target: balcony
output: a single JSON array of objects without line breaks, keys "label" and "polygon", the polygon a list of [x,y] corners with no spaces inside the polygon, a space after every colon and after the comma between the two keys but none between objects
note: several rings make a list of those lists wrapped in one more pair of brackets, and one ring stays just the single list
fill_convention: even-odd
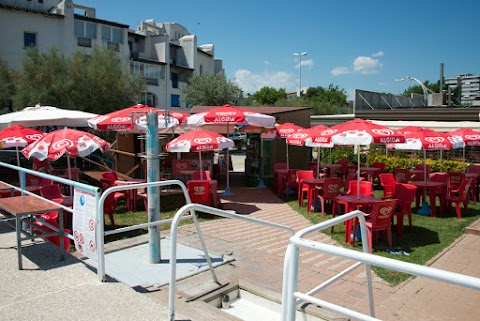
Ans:
[{"label": "balcony", "polygon": [[119,52],[119,43],[113,42],[107,42],[107,48],[115,51]]}]

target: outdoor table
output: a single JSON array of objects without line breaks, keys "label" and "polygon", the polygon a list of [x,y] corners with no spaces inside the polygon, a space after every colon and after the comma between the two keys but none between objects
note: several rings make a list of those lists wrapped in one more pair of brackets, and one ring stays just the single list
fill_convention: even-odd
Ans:
[{"label": "outdoor table", "polygon": [[[126,199],[127,203],[127,207],[129,211],[136,211],[136,201],[138,193],[138,190],[134,188],[135,189],[131,189],[125,190]],[[113,183],[117,186],[120,186],[136,184],[144,183],[148,182],[144,179],[133,179],[131,180],[117,180]]]},{"label": "outdoor table", "polygon": [[[350,212],[360,207],[371,205],[378,202],[382,202],[385,201],[372,196],[352,195],[341,195],[336,197],[336,199],[347,203],[346,213]],[[350,235],[352,231],[352,220],[348,220],[350,221],[345,222],[345,241],[348,245],[350,242]]]},{"label": "outdoor table", "polygon": [[331,177],[335,177],[336,171],[337,169],[342,167],[342,165],[340,164],[319,164],[320,168],[325,168],[327,171],[327,176]]},{"label": "outdoor table", "polygon": [[[179,173],[183,175],[183,180],[186,181],[190,180],[195,172],[199,170],[180,170]],[[187,178],[188,175],[188,180]]]},{"label": "outdoor table", "polygon": [[431,211],[431,215],[432,217],[436,217],[436,195],[434,191],[433,192],[433,188],[446,186],[447,184],[443,182],[431,181],[427,181],[421,180],[423,181],[412,181],[408,183],[422,189],[424,193],[425,196],[428,189],[429,191],[430,205]]},{"label": "outdoor table", "polygon": [[377,167],[360,167],[360,173],[366,173],[367,175],[367,180],[371,182],[373,181],[373,178],[374,174],[382,172],[382,169]]},{"label": "outdoor table", "polygon": [[304,179],[301,184],[305,184],[308,186],[307,199],[307,211],[310,212],[312,207],[312,203],[316,201],[315,196],[317,195],[316,191],[316,187],[324,183],[324,179],[322,178],[318,179]]},{"label": "outdoor table", "polygon": [[[60,250],[61,248],[60,260],[64,260],[64,255],[63,251],[64,247],[63,211],[62,207],[57,204],[50,202],[38,197],[29,195],[22,196],[18,196],[6,198],[0,198],[0,208],[15,217],[16,225],[16,236],[18,260],[18,266],[19,270],[23,270],[22,259],[22,253],[21,242],[24,240],[31,240],[39,236],[35,234],[32,224],[34,220],[31,215],[46,213],[47,212],[60,211],[58,216],[59,222],[59,227],[57,231],[55,231],[55,235],[59,235],[60,241]],[[24,221],[30,225],[30,231],[22,230],[22,224]],[[41,237],[50,236],[47,234],[42,234]],[[23,239],[22,234],[28,235]]]}]

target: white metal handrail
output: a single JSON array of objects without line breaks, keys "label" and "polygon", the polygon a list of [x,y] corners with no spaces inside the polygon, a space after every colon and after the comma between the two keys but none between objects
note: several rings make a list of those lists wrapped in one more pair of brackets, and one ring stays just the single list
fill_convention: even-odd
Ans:
[{"label": "white metal handrail", "polygon": [[[432,279],[471,288],[476,290],[480,290],[480,278],[477,278],[434,268],[387,258],[368,253],[368,242],[362,242],[364,252],[360,252],[353,250],[305,239],[302,238],[310,233],[326,229],[337,224],[351,219],[358,218],[360,223],[361,234],[362,240],[367,240],[367,236],[364,216],[363,212],[356,210],[346,214],[301,230],[291,237],[285,254],[283,287],[282,298],[282,321],[291,321],[295,320],[296,305],[299,301],[312,303],[360,320],[377,320],[375,316],[373,294],[371,282],[370,267],[372,265]],[[335,304],[312,296],[316,291],[311,291],[307,293],[301,293],[297,291],[298,279],[299,248],[303,248],[356,261],[360,264],[364,263],[367,279],[367,285],[369,294],[370,316]],[[315,288],[322,289],[326,286]]]},{"label": "white metal handrail", "polygon": [[[176,276],[177,237],[177,233],[178,225],[183,216],[189,211],[195,218],[194,214],[195,210],[227,218],[237,219],[278,229],[288,232],[290,235],[294,235],[294,231],[292,228],[282,225],[234,213],[200,204],[187,204],[179,209],[173,219],[171,227],[171,246],[170,251],[171,255],[170,262],[170,272],[169,295],[169,321],[175,321],[175,298]],[[201,234],[199,226],[197,230],[200,239]],[[214,277],[214,280],[217,284],[218,282]]]}]

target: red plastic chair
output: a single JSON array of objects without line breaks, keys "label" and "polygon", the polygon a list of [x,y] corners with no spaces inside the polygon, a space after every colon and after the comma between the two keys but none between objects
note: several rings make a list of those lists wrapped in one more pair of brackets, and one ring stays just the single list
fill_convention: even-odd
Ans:
[{"label": "red plastic chair", "polygon": [[[115,201],[115,208],[118,204],[118,201],[121,199],[127,200],[127,198],[124,192],[123,192],[118,191],[111,194],[115,196],[113,196]],[[105,190],[109,188],[110,187],[114,186],[114,182],[107,178],[101,178],[102,189]]]},{"label": "red plastic chair", "polygon": [[116,172],[114,171],[109,171],[107,172],[102,172],[102,178],[106,178],[112,180],[113,182],[117,180],[118,180],[118,176]]},{"label": "red plastic chair", "polygon": [[382,199],[385,199],[390,198],[394,195],[395,186],[397,183],[395,180],[394,175],[391,173],[382,173],[378,175],[378,176],[380,183],[380,184],[383,188],[383,195]]},{"label": "red plastic chair", "polygon": [[358,176],[354,173],[349,173],[346,177],[344,181],[343,182],[343,192],[340,193],[345,194],[347,194],[349,190],[350,182],[351,181],[356,179],[357,177]]},{"label": "red plastic chair", "polygon": [[337,175],[341,177],[346,177],[347,173],[347,168],[349,163],[348,159],[341,159],[336,162],[342,166],[336,170],[337,174]]},{"label": "red plastic chair", "polygon": [[30,174],[26,174],[26,189],[31,192],[38,194],[39,194],[40,187],[53,184],[53,180],[44,178],[34,175]]},{"label": "red plastic chair", "polygon": [[213,198],[209,181],[199,181],[191,180],[187,182],[187,189],[192,203],[205,204],[203,205],[213,206]]},{"label": "red plastic chair", "polygon": [[[59,228],[58,218],[59,212],[57,211],[53,211],[34,216],[41,218],[49,224],[57,228]],[[35,233],[41,236],[43,232],[48,233],[55,231],[49,227],[38,221],[34,221],[33,225]],[[60,238],[57,234],[52,236],[47,236],[43,237],[45,240],[50,242],[60,248]],[[68,253],[70,250],[70,241],[68,237],[64,235],[64,250]],[[62,199],[51,199],[55,202],[60,204],[62,203]],[[71,231],[68,229],[64,229],[64,232],[68,234]]]},{"label": "red plastic chair", "polygon": [[[447,203],[446,205],[445,199],[447,194],[448,189],[447,188],[449,178],[447,173],[434,173],[430,174],[430,181],[441,182],[447,184],[444,186],[437,187],[429,189],[432,195],[435,194],[435,197],[439,197],[440,203],[440,215],[443,215],[443,209],[446,208]],[[417,189],[417,203],[419,198],[419,193],[421,193],[421,189]],[[415,204],[418,208],[419,204],[419,203]]]},{"label": "red plastic chair", "polygon": [[116,202],[114,197],[114,193],[110,193],[106,198],[104,202],[103,211],[104,211],[104,215],[108,215],[110,220],[110,224],[113,229],[115,229],[114,216],[114,215],[116,208],[117,203]]},{"label": "red plastic chair", "polygon": [[[340,193],[340,189],[342,186],[342,178],[336,177],[331,178],[326,178],[320,189],[317,190],[317,196],[320,201],[321,205],[321,212],[323,217],[324,215],[325,201],[331,201],[332,205],[332,218],[335,217],[335,208],[337,204],[336,198]],[[316,201],[315,203],[314,208],[315,212],[317,210],[316,205]]]},{"label": "red plastic chair", "polygon": [[[358,180],[351,180],[349,183],[349,189],[347,193],[347,195],[357,195],[357,194],[364,196],[373,196],[373,186],[372,182],[360,180],[360,184],[358,184]],[[358,191],[358,187],[360,187],[360,189],[359,194]]]},{"label": "red plastic chair", "polygon": [[396,208],[394,212],[394,216],[396,217],[397,231],[397,235],[399,236],[403,235],[403,226],[405,214],[408,218],[410,232],[412,229],[412,204],[415,199],[417,188],[416,186],[409,184],[405,184],[399,183],[395,186],[395,190],[392,198],[398,200]]},{"label": "red plastic chair", "polygon": [[404,183],[404,184],[409,182],[411,177],[410,171],[409,169],[401,168],[397,168],[393,169],[393,174],[396,182],[399,183]]},{"label": "red plastic chair", "polygon": [[294,189],[296,190],[298,189],[298,185],[296,175],[297,169],[289,169],[285,177],[284,184],[282,190],[282,192],[285,198],[288,198],[288,194],[290,189]]},{"label": "red plastic chair", "polygon": [[448,183],[448,190],[457,190],[459,189],[462,182],[465,178],[465,174],[462,172],[456,172],[451,171],[447,172],[449,178]]},{"label": "red plastic chair", "polygon": [[194,171],[192,175],[193,180],[211,180],[210,171]]},{"label": "red plastic chair", "polygon": [[456,213],[458,218],[462,218],[462,216],[460,204],[463,204],[465,211],[465,213],[467,216],[469,211],[468,206],[468,195],[470,188],[473,183],[473,179],[469,178],[470,179],[463,179],[458,189],[458,195],[455,195],[450,192],[450,190],[445,199],[447,203],[449,211],[451,211],[452,203],[454,203],[456,208]]},{"label": "red plastic chair", "polygon": [[57,184],[53,184],[51,185],[47,185],[40,187],[39,192],[40,190],[40,195],[45,198],[51,200],[58,199],[62,200],[62,204],[66,206],[71,206],[72,204],[68,202],[72,198],[65,195],[61,193],[61,187]]},{"label": "red plastic chair", "polygon": [[298,198],[299,206],[303,206],[303,201],[306,195],[308,196],[309,189],[308,185],[302,183],[304,179],[314,179],[314,174],[312,170],[298,170],[296,173],[296,180],[298,184]]},{"label": "red plastic chair", "polygon": [[[425,169],[426,166],[426,176],[428,179],[430,172],[430,167],[427,163],[426,165],[422,164],[416,164],[414,167],[415,170],[420,170],[423,172]],[[423,173],[421,174],[415,174],[412,180],[424,180],[425,174]]]},{"label": "red plastic chair", "polygon": [[[368,236],[368,242],[369,252],[372,253],[373,249],[373,232],[377,232],[382,231],[386,232],[387,236],[387,240],[389,249],[392,249],[392,244],[391,221],[397,202],[396,198],[390,200],[386,200],[383,202],[375,203],[370,213],[365,215],[367,232]],[[356,228],[359,225],[358,220],[355,221],[353,232],[354,236],[352,240],[352,245],[354,245]]]}]

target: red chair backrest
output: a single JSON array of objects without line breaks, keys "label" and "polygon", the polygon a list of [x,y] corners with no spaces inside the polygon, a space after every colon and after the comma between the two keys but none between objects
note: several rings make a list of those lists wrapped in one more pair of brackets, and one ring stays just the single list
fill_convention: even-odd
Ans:
[{"label": "red chair backrest", "polygon": [[480,173],[480,165],[479,165],[472,164],[468,166],[468,173]]},{"label": "red chair backrest", "polygon": [[347,173],[357,173],[358,169],[358,166],[354,165],[348,165],[347,168]]},{"label": "red chair backrest", "polygon": [[461,184],[459,188],[459,201],[463,201],[467,199],[469,190],[473,182],[473,178],[470,178],[462,180]]},{"label": "red chair backrest", "polygon": [[296,173],[296,179],[298,183],[300,183],[304,180],[302,179],[312,179],[314,178],[314,174],[312,170],[298,170]]},{"label": "red chair backrest", "polygon": [[289,169],[286,175],[286,184],[289,185],[296,185],[297,183],[297,179],[296,172],[299,170],[295,169]]},{"label": "red chair backrest", "polygon": [[68,178],[71,177],[71,180],[76,181],[80,180],[79,179],[80,168],[79,170],[79,168],[73,167],[74,168],[70,168],[70,172],[68,168],[65,169],[64,176]]},{"label": "red chair backrest", "polygon": [[382,202],[374,203],[373,208],[368,217],[372,224],[372,229],[379,229],[387,227],[391,224],[391,218],[394,212],[397,202],[396,199],[387,200]]},{"label": "red chair backrest", "polygon": [[392,197],[393,199],[397,199],[399,203],[402,203],[410,206],[415,199],[417,187],[411,184],[397,183],[395,187],[394,193]]},{"label": "red chair backrest", "polygon": [[102,177],[100,180],[101,180],[101,186],[103,190],[105,190],[110,187],[114,185],[114,181],[113,183],[112,180],[107,178]]},{"label": "red chair backrest", "polygon": [[192,177],[193,175],[193,180],[203,180],[201,179],[211,180],[210,171],[194,171]]},{"label": "red chair backrest", "polygon": [[339,178],[336,177],[332,178],[327,178],[325,179],[323,184],[322,185],[322,196],[327,199],[332,199],[339,195],[340,191],[340,189],[342,186],[342,178]]},{"label": "red chair backrest", "polygon": [[394,185],[398,183],[395,180],[394,175],[391,173],[380,173],[379,176],[380,183],[383,187],[388,186],[396,186]]},{"label": "red chair backrest", "polygon": [[42,197],[52,200],[55,199],[62,199],[64,196],[61,192],[60,186],[57,184],[52,184],[54,185],[49,185],[41,186],[39,190]]},{"label": "red chair backrest", "polygon": [[410,179],[410,171],[407,169],[400,168],[396,168],[393,170],[393,174],[396,182],[399,183],[408,183]]},{"label": "red chair backrest", "polygon": [[381,171],[382,173],[385,169],[385,163],[383,162],[374,162],[372,165],[372,167],[377,168],[379,168]]},{"label": "red chair backrest", "polygon": [[114,181],[118,180],[118,176],[116,172],[112,171],[108,171],[110,172],[103,172],[102,175],[103,178],[107,178]]},{"label": "red chair backrest", "polygon": [[421,171],[425,170],[425,166],[426,168],[426,170],[427,174],[428,174],[430,170],[430,166],[427,164],[417,164],[413,167],[417,170],[423,170]]},{"label": "red chair backrest", "polygon": [[196,203],[210,205],[211,203],[212,198],[212,194],[210,188],[210,183],[207,181],[187,181],[187,187],[190,198],[192,203]]},{"label": "red chair backrest", "polygon": [[341,159],[336,162],[342,166],[341,168],[338,168],[337,172],[341,174],[347,173],[347,168],[349,163],[348,159]]},{"label": "red chair backrest", "polygon": [[462,182],[465,178],[465,174],[462,172],[448,172],[449,181],[448,182],[448,187],[451,189],[455,189],[460,188],[460,186]]},{"label": "red chair backrest", "polygon": [[355,195],[368,196],[373,195],[373,186],[372,182],[366,181],[360,181],[360,190],[358,194],[358,181],[356,180],[351,180],[349,183],[349,190],[347,194],[351,195]]},{"label": "red chair backrest", "polygon": [[356,179],[357,175],[354,173],[348,173],[346,177],[343,186],[344,186],[344,190],[346,193],[349,189],[350,180],[351,181]]}]

